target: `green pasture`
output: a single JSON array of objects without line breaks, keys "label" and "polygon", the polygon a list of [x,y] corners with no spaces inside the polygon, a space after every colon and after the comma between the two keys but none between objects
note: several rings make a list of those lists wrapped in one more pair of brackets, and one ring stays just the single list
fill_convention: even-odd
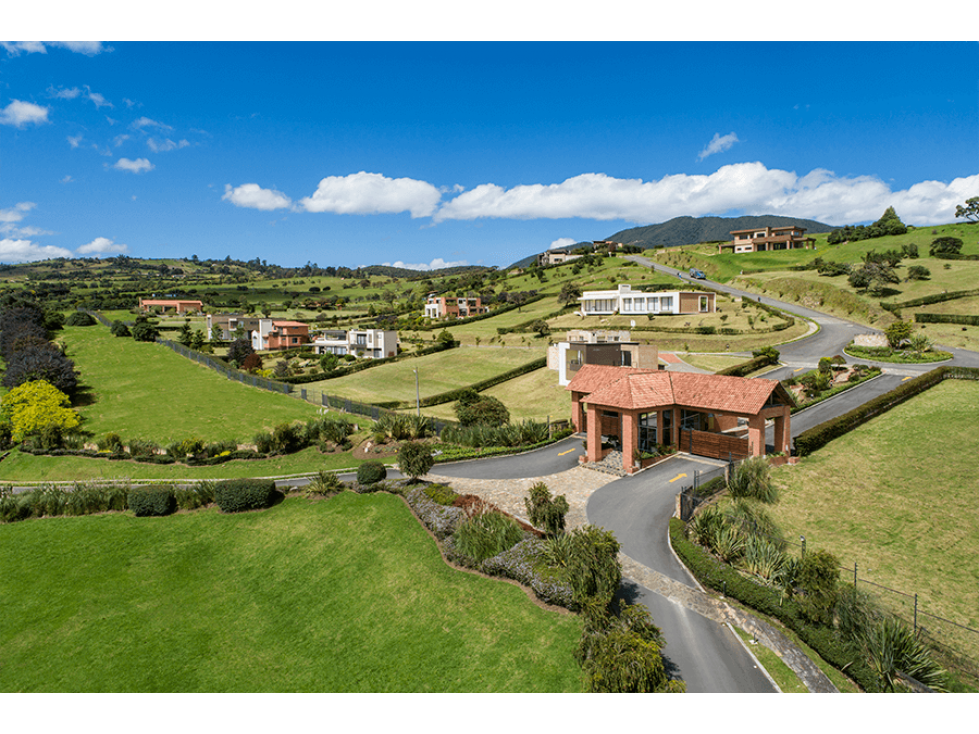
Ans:
[{"label": "green pasture", "polygon": [[[844,580],[852,577],[853,564],[857,563],[860,577],[909,595],[918,594],[921,611],[979,630],[979,569],[974,561],[979,550],[979,482],[975,469],[975,458],[979,453],[979,433],[971,429],[979,410],[979,384],[969,381],[948,380],[828,444],[797,465],[779,469],[773,475],[782,492],[780,502],[770,511],[790,539],[805,535],[808,548],[829,550],[841,560]],[[979,636],[920,617],[918,622],[945,636],[948,643],[979,660]],[[909,598],[887,593],[881,598],[898,605],[903,616],[910,620]],[[866,583],[860,588],[873,591]]]},{"label": "green pasture", "polygon": [[13,692],[580,692],[582,675],[572,656],[582,629],[577,616],[541,610],[515,585],[452,569],[444,563],[432,539],[398,496],[342,494],[326,501],[292,497],[265,511],[225,515],[213,508],[161,518],[135,518],[131,513],[33,520],[0,526],[0,598],[5,599],[0,631],[3,666],[0,689]]}]

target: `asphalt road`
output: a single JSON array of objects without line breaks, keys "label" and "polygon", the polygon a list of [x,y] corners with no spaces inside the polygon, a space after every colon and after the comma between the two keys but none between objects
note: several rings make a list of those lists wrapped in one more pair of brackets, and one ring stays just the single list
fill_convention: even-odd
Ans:
[{"label": "asphalt road", "polygon": [[522,454],[497,457],[471,461],[441,464],[436,465],[432,472],[442,476],[481,479],[517,479],[541,477],[563,472],[578,466],[578,457],[583,454],[582,438],[573,436],[540,449]]}]

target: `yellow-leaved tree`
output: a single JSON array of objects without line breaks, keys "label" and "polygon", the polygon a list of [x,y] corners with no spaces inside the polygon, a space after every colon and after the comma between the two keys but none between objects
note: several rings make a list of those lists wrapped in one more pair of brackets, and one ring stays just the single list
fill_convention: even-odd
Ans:
[{"label": "yellow-leaved tree", "polygon": [[9,391],[3,398],[0,407],[0,421],[10,426],[13,441],[21,441],[26,436],[36,433],[47,427],[55,427],[63,431],[77,427],[82,420],[75,410],[70,407],[69,397],[45,380],[35,380],[23,383]]}]

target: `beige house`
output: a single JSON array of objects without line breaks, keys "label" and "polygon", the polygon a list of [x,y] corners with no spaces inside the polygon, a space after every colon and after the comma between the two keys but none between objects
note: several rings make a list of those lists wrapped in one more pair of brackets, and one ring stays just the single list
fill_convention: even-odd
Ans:
[{"label": "beige house", "polygon": [[792,225],[780,227],[767,227],[745,230],[731,231],[732,241],[728,243],[721,243],[718,247],[718,252],[722,254],[725,250],[737,254],[755,252],[805,248],[808,249],[816,243],[814,238],[805,236],[806,229]]}]

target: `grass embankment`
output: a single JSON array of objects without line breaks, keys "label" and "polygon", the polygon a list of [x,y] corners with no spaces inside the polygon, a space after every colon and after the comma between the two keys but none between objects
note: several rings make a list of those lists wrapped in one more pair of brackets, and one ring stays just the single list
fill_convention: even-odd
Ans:
[{"label": "grass embankment", "polygon": [[[971,429],[979,408],[979,385],[970,381],[948,380],[831,442],[798,465],[777,470],[773,475],[781,490],[781,500],[770,512],[789,537],[806,536],[808,548],[826,549],[836,555],[845,568],[857,563],[860,578],[909,594],[919,594],[919,610],[979,630],[979,570],[974,562],[979,550],[979,483],[975,471],[975,458],[979,451],[979,433]],[[979,637],[919,616],[919,623],[947,638],[949,645],[979,659]],[[905,597],[900,612],[910,620],[913,601]],[[899,595],[885,594],[882,598],[896,603]],[[873,590],[866,583],[860,589]]]},{"label": "grass embankment", "polygon": [[5,660],[0,685],[4,691],[94,692],[415,691],[527,692],[580,691],[580,672],[572,656],[581,631],[578,617],[541,610],[519,587],[448,568],[429,536],[398,497],[344,493],[324,502],[293,497],[266,511],[223,516],[214,508],[162,518],[134,518],[130,513],[35,520],[0,526],[0,595],[5,601],[0,637]]}]

